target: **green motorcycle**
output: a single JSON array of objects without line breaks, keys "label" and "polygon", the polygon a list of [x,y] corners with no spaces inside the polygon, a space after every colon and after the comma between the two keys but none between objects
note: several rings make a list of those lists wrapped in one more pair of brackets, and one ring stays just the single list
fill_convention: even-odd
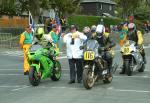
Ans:
[{"label": "green motorcycle", "polygon": [[49,77],[54,81],[58,81],[60,79],[61,75],[61,65],[59,61],[57,59],[56,61],[56,56],[60,55],[56,53],[53,47],[49,48],[44,48],[40,45],[36,44],[38,45],[33,45],[30,49],[30,50],[28,54],[28,61],[30,65],[29,78],[29,82],[30,80],[31,85],[36,86],[38,86],[40,82],[40,80],[43,80],[47,78],[48,77]]}]

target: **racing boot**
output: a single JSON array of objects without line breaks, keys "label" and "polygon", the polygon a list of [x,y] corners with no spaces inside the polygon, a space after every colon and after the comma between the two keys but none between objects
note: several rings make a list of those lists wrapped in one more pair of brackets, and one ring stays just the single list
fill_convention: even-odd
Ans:
[{"label": "racing boot", "polygon": [[121,74],[125,74],[125,67],[123,63],[123,66],[120,68],[122,69],[120,73]]}]

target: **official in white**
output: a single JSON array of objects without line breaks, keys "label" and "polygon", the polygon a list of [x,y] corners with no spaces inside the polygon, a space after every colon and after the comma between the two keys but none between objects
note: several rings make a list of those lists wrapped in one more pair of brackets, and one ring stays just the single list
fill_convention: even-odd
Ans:
[{"label": "official in white", "polygon": [[69,63],[70,71],[70,79],[69,84],[75,83],[76,77],[77,74],[77,79],[78,83],[81,83],[82,79],[82,74],[83,70],[82,65],[82,60],[83,50],[80,50],[80,46],[82,46],[84,41],[87,39],[86,35],[85,35],[82,33],[78,31],[77,32],[77,27],[75,25],[71,25],[70,28],[70,33],[66,34],[64,37],[64,42],[66,43],[67,51],[67,55]]}]

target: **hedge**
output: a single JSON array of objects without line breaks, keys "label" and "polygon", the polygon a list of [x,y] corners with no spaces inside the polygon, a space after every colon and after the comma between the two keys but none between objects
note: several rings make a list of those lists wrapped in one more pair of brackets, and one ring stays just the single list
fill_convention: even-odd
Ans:
[{"label": "hedge", "polygon": [[[81,30],[86,26],[92,27],[90,26],[95,25],[96,25],[100,23],[101,18],[103,18],[104,22],[104,25],[108,27],[110,27],[110,25],[116,25],[123,21],[122,19],[118,18],[113,18],[105,17],[105,18],[98,16],[94,16],[80,15],[73,15],[68,18],[68,23],[69,25],[74,24],[78,26],[79,30]],[[138,29],[141,30],[142,30],[142,22],[138,20],[135,20],[135,22],[137,26]]]},{"label": "hedge", "polygon": [[69,25],[74,24],[78,26],[79,28],[79,30],[81,30],[86,26],[92,27],[90,26],[95,25],[96,25],[100,23],[101,18],[103,18],[104,22],[104,25],[108,27],[110,27],[110,25],[115,25],[119,24],[122,20],[117,18],[107,18],[109,17],[105,18],[98,16],[93,16],[79,15],[72,15],[74,16],[70,16],[68,19],[68,23]]}]

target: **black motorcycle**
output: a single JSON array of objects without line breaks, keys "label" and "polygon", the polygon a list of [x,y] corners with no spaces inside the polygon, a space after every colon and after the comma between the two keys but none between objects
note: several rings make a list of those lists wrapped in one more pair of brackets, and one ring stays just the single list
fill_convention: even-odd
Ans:
[{"label": "black motorcycle", "polygon": [[[112,73],[109,71],[107,62],[104,60],[101,54],[99,54],[98,50],[99,46],[98,42],[96,40],[90,39],[92,40],[88,40],[84,45],[85,46],[80,47],[80,49],[83,49],[84,53],[83,58],[84,62],[83,63],[83,84],[86,89],[91,89],[93,87],[94,83],[100,79],[103,80],[104,83],[111,83],[111,82],[113,78]],[[102,48],[101,48],[101,52],[107,52]],[[117,68],[116,66],[115,68]]]}]

